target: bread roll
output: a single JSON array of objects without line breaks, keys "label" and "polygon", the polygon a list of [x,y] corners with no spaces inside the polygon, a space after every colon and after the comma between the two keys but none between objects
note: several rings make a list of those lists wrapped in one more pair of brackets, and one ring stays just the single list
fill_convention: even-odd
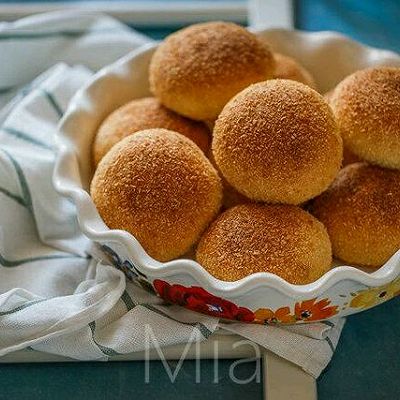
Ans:
[{"label": "bread roll", "polygon": [[286,55],[278,53],[274,53],[274,57],[276,64],[275,72],[274,73],[274,78],[281,79],[287,79],[297,81],[302,83],[316,90],[317,88],[316,83],[313,77],[310,72],[306,70],[303,66],[294,59]]},{"label": "bread roll", "polygon": [[216,118],[226,103],[237,93],[252,83],[272,78],[275,65],[272,53],[267,45],[262,42],[253,34],[242,27],[232,23],[222,22],[209,22],[189,26],[167,37],[156,50],[152,58],[150,68],[150,84],[152,92],[167,107],[178,113],[197,120],[212,120]]},{"label": "bread roll", "polygon": [[329,189],[316,199],[312,207],[313,213],[327,228],[332,244],[334,256],[349,264],[375,268],[385,263],[400,247],[400,171],[385,169],[362,162],[349,165],[342,169],[334,182]]},{"label": "bread roll", "polygon": [[252,85],[235,96],[224,108],[216,122],[213,133],[212,150],[218,168],[229,183],[242,194],[253,200],[277,203],[299,204],[319,194],[326,189],[336,176],[342,162],[342,143],[332,111],[320,94],[303,84],[294,81],[274,79]]},{"label": "bread roll", "polygon": [[384,167],[400,169],[400,68],[388,67],[380,67],[358,71],[343,80],[335,89],[330,100],[330,104],[335,114],[345,147],[361,159]]},{"label": "bread roll", "polygon": [[162,128],[172,130],[182,134],[197,144],[204,153],[208,152],[210,141],[210,137],[208,129],[203,123],[185,118],[166,108],[155,98],[148,97],[134,100],[124,105],[116,110],[107,117],[100,126],[94,140],[93,147],[93,161],[96,166],[107,152],[117,143],[124,138],[132,134],[142,130],[156,128]]},{"label": "bread roll", "polygon": [[222,195],[221,182],[216,171],[202,152],[193,142],[180,134],[163,129],[151,129],[139,132],[124,139],[112,148],[101,161],[91,183],[91,196],[102,218],[109,228],[126,230],[137,238],[149,255],[160,261],[167,261],[183,255],[196,243],[204,230],[216,215],[221,205]]},{"label": "bread roll", "polygon": [[314,281],[324,274],[331,266],[331,247],[328,235],[323,225],[310,214],[296,206],[288,205],[274,205],[246,204],[234,207],[226,211],[217,218],[203,235],[197,249],[196,256],[198,262],[211,274],[219,279],[227,281],[236,281],[256,272],[268,272],[273,273],[294,284],[306,284]]}]

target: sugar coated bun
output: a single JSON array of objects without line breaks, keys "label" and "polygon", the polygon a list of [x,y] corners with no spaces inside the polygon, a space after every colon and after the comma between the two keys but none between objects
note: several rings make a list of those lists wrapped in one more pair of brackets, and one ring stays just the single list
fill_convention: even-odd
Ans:
[{"label": "sugar coated bun", "polygon": [[230,208],[237,205],[251,202],[251,200],[246,197],[236,190],[233,186],[229,184],[218,169],[213,156],[212,152],[210,151],[208,156],[211,163],[216,169],[221,179],[223,189],[223,193],[222,208],[225,209]]},{"label": "sugar coated bun", "polygon": [[211,225],[203,235],[199,243],[196,254],[197,261],[210,273],[221,280],[230,281],[235,281],[257,272],[268,272],[273,273],[294,284],[306,284],[314,281],[324,274],[330,267],[332,259],[330,241],[325,228],[320,222],[307,212],[295,206],[289,205],[274,205],[246,204],[234,207],[224,212]]},{"label": "sugar coated bun", "polygon": [[400,247],[400,171],[385,169],[365,163],[356,163],[347,166],[341,170],[338,176],[329,189],[316,199],[312,207],[314,215],[326,226],[332,243],[334,256],[349,264],[371,267],[378,267],[385,263]]},{"label": "sugar coated bun", "polygon": [[[348,147],[344,146],[343,147],[343,154],[342,167],[343,167],[350,164],[361,161],[359,157],[354,154]],[[334,90],[335,89],[331,89],[323,95],[324,99],[330,104],[330,101],[332,97]]]},{"label": "sugar coated bun", "polygon": [[314,89],[316,89],[316,84],[314,79],[310,73],[300,64],[294,59],[288,56],[278,53],[274,53],[274,57],[276,64],[275,72],[274,73],[274,77],[280,79],[287,79],[297,81],[309,86]]},{"label": "sugar coated bun", "polygon": [[363,160],[386,167],[400,169],[400,68],[381,67],[357,71],[343,80],[335,89],[330,100],[330,104],[335,114],[345,146],[352,152]]},{"label": "sugar coated bun", "polygon": [[267,45],[262,42],[253,34],[236,24],[224,22],[211,22],[192,25],[169,36],[162,42],[153,55],[150,66],[150,84],[152,92],[167,107],[181,114],[194,119],[201,120],[215,119],[229,99],[250,84],[272,77],[275,65],[273,56]]},{"label": "sugar coated bun", "polygon": [[185,118],[166,108],[155,98],[148,97],[134,100],[122,106],[109,115],[100,126],[93,144],[93,159],[96,166],[104,156],[111,148],[114,145],[124,138],[132,134],[142,130],[156,128],[162,128],[172,130],[182,134],[196,143],[204,153],[207,153],[209,147],[210,137],[208,129],[203,123]]},{"label": "sugar coated bun", "polygon": [[201,234],[218,212],[222,198],[222,189],[220,180],[216,171],[202,152],[193,142],[180,134],[163,129],[149,129],[127,137],[113,147],[100,162],[91,183],[91,196],[104,222],[112,229],[125,229],[137,238],[149,255],[160,261],[167,261],[180,256],[189,251],[190,247],[196,243]]},{"label": "sugar coated bun", "polygon": [[227,181],[241,193],[253,200],[280,203],[299,204],[319,194],[326,189],[336,176],[341,164],[342,156],[342,142],[331,110],[320,94],[303,84],[294,81],[274,79],[252,85],[235,96],[224,108],[216,122],[213,134],[212,150],[217,166]]}]

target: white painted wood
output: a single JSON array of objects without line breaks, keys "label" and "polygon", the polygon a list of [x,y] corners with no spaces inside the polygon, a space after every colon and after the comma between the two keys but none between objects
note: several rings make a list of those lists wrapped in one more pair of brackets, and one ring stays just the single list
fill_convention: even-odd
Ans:
[{"label": "white painted wood", "polygon": [[264,352],[264,368],[263,372],[264,388],[264,400],[317,400],[317,391],[316,380],[311,376],[305,372],[299,367],[293,364],[271,352]]},{"label": "white painted wood", "polygon": [[[179,345],[169,346],[162,348],[162,355],[153,350],[149,351],[149,359],[159,360],[162,356],[166,359],[173,360],[180,359],[186,350],[185,359],[196,359],[198,354],[202,359],[210,359],[219,358],[223,359],[242,358],[251,358],[256,356],[254,347],[245,344],[239,345],[243,341],[242,337],[222,331],[212,334],[207,341],[201,342],[197,349],[195,342],[186,348],[185,345]],[[27,362],[31,363],[38,362],[54,362],[79,361],[70,358],[29,350],[22,350],[0,357],[0,363],[14,363]],[[146,353],[144,351],[122,355],[114,356],[109,361],[122,361],[145,360]],[[256,346],[260,349],[257,352],[262,353],[261,347]]]},{"label": "white painted wood", "polygon": [[91,2],[80,1],[74,2],[35,2],[27,3],[17,2],[0,4],[0,21],[9,21],[39,13],[63,10],[77,10],[103,12],[121,20],[140,27],[153,26],[162,26],[187,24],[210,20],[228,20],[248,24],[254,28],[267,28],[274,27],[293,28],[293,0],[244,0],[234,1],[226,0],[215,2],[203,2],[198,0],[185,2],[179,1],[172,1],[164,2],[155,0],[143,1],[121,1],[109,2],[104,0]]},{"label": "white painted wood", "polygon": [[294,15],[293,0],[248,0],[248,25],[255,29],[276,28],[285,28],[289,29],[294,27]]},{"label": "white painted wood", "polygon": [[227,0],[215,2],[208,1],[204,2],[198,0],[185,2],[179,1],[162,1],[152,0],[146,1],[143,0],[139,1],[118,1],[114,2],[104,1],[84,2],[86,1],[72,2],[41,2],[25,3],[17,2],[0,4],[0,21],[12,20],[39,13],[61,10],[80,10],[101,12],[106,13],[125,22],[138,26],[164,26],[195,23],[195,22],[211,20],[228,20],[237,22],[246,23],[248,11],[246,0],[232,1]]}]

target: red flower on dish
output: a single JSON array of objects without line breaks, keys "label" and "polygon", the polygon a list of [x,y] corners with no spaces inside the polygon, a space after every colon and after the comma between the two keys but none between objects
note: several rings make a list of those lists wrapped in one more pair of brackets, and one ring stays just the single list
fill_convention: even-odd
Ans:
[{"label": "red flower on dish", "polygon": [[295,304],[295,313],[296,320],[301,321],[314,321],[327,319],[337,314],[338,312],[338,306],[328,306],[332,303],[327,298],[316,302],[316,298],[313,299],[307,300]]},{"label": "red flower on dish", "polygon": [[211,294],[201,287],[187,287],[177,284],[172,284],[158,279],[153,282],[153,284],[158,294],[167,302],[183,306],[193,311],[204,313],[213,316],[221,318],[236,320],[244,322],[252,322],[254,319],[254,313],[250,310],[246,308],[237,306],[231,302]]}]

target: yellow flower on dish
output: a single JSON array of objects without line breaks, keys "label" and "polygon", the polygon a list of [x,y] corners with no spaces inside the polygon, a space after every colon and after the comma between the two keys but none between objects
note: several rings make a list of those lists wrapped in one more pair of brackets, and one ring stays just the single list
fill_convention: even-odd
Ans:
[{"label": "yellow flower on dish", "polygon": [[368,289],[361,291],[352,299],[350,303],[350,307],[357,308],[369,308],[376,305],[384,302],[400,294],[400,278],[388,284],[374,288]]}]

